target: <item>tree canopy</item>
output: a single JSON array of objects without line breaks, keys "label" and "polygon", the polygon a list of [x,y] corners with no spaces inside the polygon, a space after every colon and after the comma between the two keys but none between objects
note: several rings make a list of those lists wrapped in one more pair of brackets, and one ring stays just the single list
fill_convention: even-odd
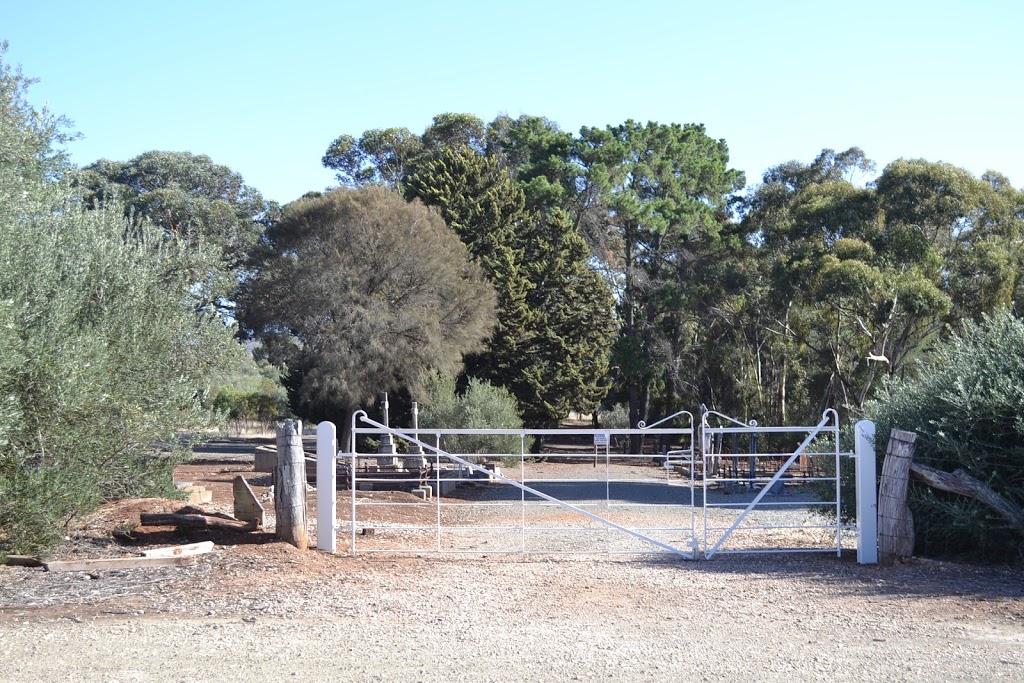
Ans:
[{"label": "tree canopy", "polygon": [[269,227],[250,264],[253,273],[240,289],[241,322],[250,335],[262,341],[270,359],[288,370],[286,382],[295,408],[306,417],[337,420],[381,392],[412,386],[427,368],[449,373],[461,369],[462,355],[478,349],[494,325],[495,292],[480,267],[470,262],[466,248],[437,213],[418,202],[407,202],[393,190],[372,186],[354,189],[341,189],[288,204],[281,218]]},{"label": "tree canopy", "polygon": [[[530,363],[545,361],[524,339],[534,339],[546,349],[559,336],[538,307],[558,307],[532,283],[530,266],[552,252],[525,253],[525,245],[540,234],[540,225],[561,225],[590,249],[575,261],[613,290],[618,328],[615,343],[601,342],[611,370],[602,381],[613,400],[627,400],[632,422],[703,403],[739,415],[785,421],[802,414],[812,417],[828,406],[858,410],[883,376],[902,373],[911,359],[944,334],[945,326],[1020,300],[1022,195],[996,172],[977,179],[961,169],[922,160],[896,161],[873,180],[874,165],[861,149],[826,150],[809,163],[789,161],[771,169],[743,196],[744,175],[729,166],[728,145],[709,136],[703,125],[628,121],[603,127],[584,127],[574,135],[541,116],[498,117],[487,125],[467,114],[440,114],[421,135],[393,129],[371,130],[352,140],[358,162],[338,178],[348,184],[385,183],[437,206],[496,283],[502,313],[489,349],[506,348],[509,361],[487,364],[490,380],[509,387],[528,380]],[[527,411],[529,389],[512,390]],[[587,338],[602,337],[592,328]]]},{"label": "tree canopy", "polygon": [[165,242],[159,230],[146,222],[126,220],[122,206],[115,202],[98,210],[88,210],[65,178],[73,173],[56,145],[68,139],[59,119],[33,109],[24,97],[29,81],[2,61],[0,54],[0,258],[5,265],[0,271],[0,553],[43,551],[61,539],[63,526],[74,516],[89,511],[106,498],[173,494],[171,471],[184,452],[173,438],[177,430],[201,429],[209,423],[202,401],[211,376],[242,352],[229,328],[215,318],[186,305],[191,285],[181,245]]},{"label": "tree canopy", "polygon": [[224,305],[239,279],[239,269],[256,243],[266,224],[279,210],[275,204],[265,201],[259,192],[245,183],[240,174],[212,161],[209,157],[185,152],[151,151],[124,162],[100,160],[86,167],[79,176],[79,186],[88,205],[96,207],[115,201],[123,207],[127,216],[149,220],[163,231],[166,239],[186,245],[197,258],[192,271],[197,285],[196,292],[202,302]]},{"label": "tree canopy", "polygon": [[869,167],[861,150],[853,149],[838,154],[826,149],[810,166],[792,162],[767,172],[764,183],[748,197],[745,223],[762,246],[760,258],[774,296],[774,328],[797,347],[813,355],[818,377],[812,380],[831,404],[860,408],[882,375],[898,375],[915,356],[940,335],[947,325],[1010,305],[1020,286],[1022,252],[1020,222],[1011,207],[1020,199],[1016,194],[950,165],[919,160],[899,160],[887,166],[871,186],[859,187],[848,179],[851,172]]},{"label": "tree canopy", "polygon": [[589,249],[563,213],[531,214],[525,210],[525,195],[495,157],[486,157],[466,146],[444,148],[405,180],[407,193],[439,208],[444,219],[458,234],[495,285],[498,295],[498,324],[484,351],[467,359],[467,373],[509,389],[517,399],[526,423],[533,426],[555,426],[573,408],[594,409],[604,395],[610,341],[613,333],[612,300],[606,284],[588,266]]}]

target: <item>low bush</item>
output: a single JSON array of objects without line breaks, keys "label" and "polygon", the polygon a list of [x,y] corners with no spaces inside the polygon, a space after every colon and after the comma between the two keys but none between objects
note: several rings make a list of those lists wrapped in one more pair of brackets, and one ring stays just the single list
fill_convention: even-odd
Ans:
[{"label": "low bush", "polygon": [[[518,413],[515,398],[504,388],[496,387],[485,381],[470,378],[465,391],[460,394],[456,389],[456,379],[452,376],[439,373],[430,373],[421,382],[423,390],[419,423],[422,431],[431,428],[467,429],[522,429],[523,423]],[[454,454],[471,454],[475,456],[493,456],[508,466],[518,463],[522,447],[528,453],[531,446],[529,439],[524,445],[518,436],[470,435],[443,435],[440,448]],[[429,443],[433,442],[425,432],[421,437]]]}]

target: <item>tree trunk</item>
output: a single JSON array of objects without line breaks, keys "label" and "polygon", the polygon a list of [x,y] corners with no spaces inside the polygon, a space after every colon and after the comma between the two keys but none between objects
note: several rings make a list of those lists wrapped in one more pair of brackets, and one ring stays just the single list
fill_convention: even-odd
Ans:
[{"label": "tree trunk", "polygon": [[916,463],[912,463],[910,469],[912,476],[935,488],[976,499],[1007,520],[1019,531],[1024,533],[1024,511],[1011,501],[1006,499],[984,483],[970,476],[962,469],[949,473]]},{"label": "tree trunk", "polygon": [[[636,428],[639,422],[643,419],[641,416],[641,409],[640,388],[635,384],[631,384],[629,388],[629,424],[630,428]],[[641,447],[641,443],[642,437],[638,434],[631,434],[629,438],[629,449],[630,453],[638,453]]]},{"label": "tree trunk", "polygon": [[909,473],[915,447],[916,433],[892,429],[882,470],[878,502],[878,533],[879,563],[884,566],[891,566],[897,562],[904,561],[912,556],[914,544],[913,519],[906,503]]},{"label": "tree trunk", "polygon": [[307,524],[306,475],[305,459],[302,448],[301,421],[286,420],[277,427],[278,466],[276,471],[275,496],[276,536],[302,550],[308,549]]}]

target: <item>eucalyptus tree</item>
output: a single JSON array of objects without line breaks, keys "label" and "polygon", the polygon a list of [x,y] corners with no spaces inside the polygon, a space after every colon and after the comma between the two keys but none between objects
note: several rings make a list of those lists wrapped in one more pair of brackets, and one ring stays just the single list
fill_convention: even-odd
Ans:
[{"label": "eucalyptus tree", "polygon": [[426,369],[456,373],[461,367],[462,355],[478,349],[491,332],[495,319],[495,294],[482,269],[470,261],[467,249],[436,212],[417,202],[406,202],[395,190],[374,186],[355,189],[343,188],[285,206],[283,217],[268,228],[250,263],[251,274],[240,290],[241,323],[247,334],[262,341],[272,362],[287,369],[286,381],[293,407],[306,418],[335,420],[347,425],[347,414],[373,398],[378,392],[413,386]]},{"label": "eucalyptus tree", "polygon": [[447,112],[434,116],[431,125],[427,127],[421,137],[421,141],[427,150],[431,150],[446,147],[458,147],[465,146],[482,153],[486,145],[487,135],[487,128],[481,119],[471,114]]},{"label": "eucalyptus tree", "polygon": [[891,163],[870,187],[856,186],[849,178],[851,172],[869,168],[863,153],[855,149],[839,154],[826,149],[810,166],[791,162],[766,173],[765,183],[749,196],[746,223],[757,235],[770,272],[775,305],[773,331],[810,354],[815,384],[826,404],[861,408],[880,376],[900,374],[912,358],[940,335],[946,325],[1010,303],[1019,284],[1021,256],[1020,223],[1013,215],[1014,193],[948,164],[901,160]]},{"label": "eucalyptus tree", "polygon": [[245,183],[241,175],[226,166],[214,163],[210,157],[186,152],[150,151],[124,162],[100,160],[86,167],[77,179],[87,205],[99,207],[114,201],[123,206],[127,216],[148,220],[163,231],[167,239],[187,246],[194,262],[189,268],[195,281],[194,291],[201,306],[213,303],[230,309],[229,297],[240,278],[240,269],[265,226],[279,210],[276,204],[266,201],[258,191]]},{"label": "eucalyptus tree", "polygon": [[325,167],[336,171],[336,178],[342,186],[357,187],[368,184],[381,184],[395,188],[405,174],[407,164],[424,150],[421,138],[406,128],[392,128],[366,130],[358,139],[348,134],[342,134],[329,145],[321,161]]},{"label": "eucalyptus tree", "polygon": [[403,127],[365,130],[358,138],[348,134],[342,134],[329,145],[321,161],[325,167],[336,171],[336,177],[341,185],[349,187],[377,184],[399,189],[414,162],[443,148],[465,146],[480,151],[484,148],[487,131],[482,121],[471,114],[455,113],[444,113],[434,116],[431,124],[420,136]]}]

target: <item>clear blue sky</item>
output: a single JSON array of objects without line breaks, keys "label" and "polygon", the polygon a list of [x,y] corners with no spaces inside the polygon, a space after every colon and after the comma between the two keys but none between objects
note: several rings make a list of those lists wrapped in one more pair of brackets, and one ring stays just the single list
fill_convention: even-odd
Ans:
[{"label": "clear blue sky", "polygon": [[547,116],[569,131],[632,120],[705,124],[710,135],[728,141],[732,164],[756,183],[766,168],[790,159],[809,161],[823,148],[861,147],[880,167],[899,157],[949,161],[977,174],[993,168],[1007,175],[1014,187],[1024,187],[1024,3],[1014,0],[817,2],[559,2],[343,2],[33,2],[0,0],[0,38],[10,41],[8,59],[41,81],[30,91],[33,100],[69,117],[84,137],[70,147],[75,163],[86,164],[100,158],[124,160],[148,150],[188,150],[232,167],[269,198],[285,202],[335,183],[319,161],[328,144],[342,132],[357,136],[365,129],[404,125],[419,134],[439,112],[469,112],[489,122],[498,114]]}]

